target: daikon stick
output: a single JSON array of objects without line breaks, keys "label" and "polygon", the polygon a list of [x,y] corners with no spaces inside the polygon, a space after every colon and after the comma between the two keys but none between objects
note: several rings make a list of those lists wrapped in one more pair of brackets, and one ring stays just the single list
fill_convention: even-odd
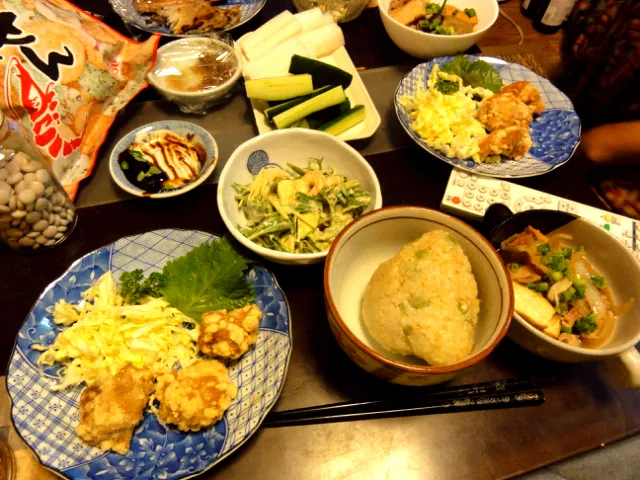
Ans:
[{"label": "daikon stick", "polygon": [[[253,52],[257,49],[260,50],[260,46],[267,40],[278,34],[282,30],[289,25],[294,23],[294,16],[290,11],[285,10],[265,23],[251,34],[247,34],[241,43],[241,46],[246,56],[251,59],[251,57],[257,58],[258,55]],[[296,23],[301,31],[301,29],[298,21]]]},{"label": "daikon stick", "polygon": [[330,54],[345,44],[343,32],[340,27],[334,23],[303,34],[298,37],[301,43],[308,47],[308,48],[316,59]]},{"label": "daikon stick", "polygon": [[298,38],[294,37],[278,45],[270,52],[255,60],[249,62],[244,65],[244,72],[250,79],[254,79],[272,77],[287,75],[292,56],[295,54],[311,58],[315,58],[313,52],[305,45],[300,42]]}]

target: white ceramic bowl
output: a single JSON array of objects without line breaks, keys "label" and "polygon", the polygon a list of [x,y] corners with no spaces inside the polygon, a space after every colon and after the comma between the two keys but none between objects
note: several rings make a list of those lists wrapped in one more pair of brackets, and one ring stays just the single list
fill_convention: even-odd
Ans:
[{"label": "white ceramic bowl", "polygon": [[[590,349],[572,346],[549,337],[533,326],[521,316],[515,312],[509,335],[516,343],[533,353],[548,359],[564,362],[585,362],[602,361],[614,380],[626,387],[640,388],[640,354],[635,346],[640,342],[640,265],[631,252],[615,238],[604,230],[585,219],[576,219],[554,231],[570,234],[573,238],[575,244],[584,246],[588,260],[600,274],[606,278],[618,306],[631,298],[635,299],[631,309],[617,318],[616,327],[610,340],[599,349]],[[548,222],[548,216],[545,210],[518,213],[494,229],[492,237],[506,238],[509,233],[522,230],[513,225],[531,225],[539,229]],[[550,214],[557,215],[557,211]]]},{"label": "white ceramic bowl", "polygon": [[[362,216],[344,229],[334,242],[329,252],[324,272],[324,287],[327,312],[331,328],[338,342],[347,355],[363,369],[383,379],[394,383],[417,386],[434,384],[446,381],[485,358],[505,336],[513,314],[513,293],[509,276],[499,255],[487,240],[467,224],[439,211],[418,207],[387,207]],[[454,365],[436,367],[427,365],[418,358],[396,355],[387,351],[371,337],[362,321],[361,312],[364,291],[374,272],[380,264],[395,256],[404,245],[435,229],[441,229],[450,233],[459,243],[470,261],[479,290],[480,310],[473,349],[469,357]]]},{"label": "white ceramic bowl", "polygon": [[382,198],[378,180],[373,170],[366,160],[353,148],[346,143],[327,133],[305,129],[293,128],[274,131],[255,137],[240,145],[232,154],[221,173],[217,195],[218,208],[226,226],[235,238],[247,248],[269,260],[279,263],[291,265],[298,265],[322,262],[328,253],[299,254],[280,252],[261,247],[240,233],[237,226],[246,224],[246,219],[236,206],[235,193],[232,187],[233,183],[247,184],[251,183],[255,174],[268,165],[286,167],[287,163],[306,168],[309,158],[322,158],[324,166],[333,167],[337,172],[351,179],[359,180],[361,187],[371,193],[371,203],[366,211],[381,208]]},{"label": "white ceramic bowl", "polygon": [[[203,113],[211,106],[221,102],[233,91],[242,72],[241,58],[235,48],[221,41],[212,38],[196,37],[177,40],[169,43],[158,49],[156,64],[147,76],[149,82],[162,96],[178,105],[184,113]],[[194,92],[187,92],[169,88],[161,79],[159,73],[165,69],[172,68],[171,57],[183,51],[190,53],[199,49],[205,51],[209,48],[221,49],[231,53],[235,60],[237,68],[232,77],[224,83],[217,87],[206,90]]]},{"label": "white ceramic bowl", "polygon": [[[117,185],[127,192],[138,197],[153,198],[167,198],[177,196],[192,190],[204,182],[213,172],[217,164],[218,156],[218,149],[216,141],[210,133],[203,128],[193,123],[179,120],[164,120],[144,125],[129,132],[122,137],[111,152],[109,160],[109,167],[112,178]],[[207,153],[207,157],[196,179],[179,188],[153,193],[149,193],[130,182],[126,177],[119,163],[119,155],[133,143],[137,135],[142,132],[149,133],[158,130],[169,130],[184,137],[192,136],[192,142],[201,144]]]},{"label": "white ceramic bowl", "polygon": [[387,33],[394,43],[403,51],[412,56],[423,59],[429,59],[464,52],[480,40],[496,21],[499,11],[497,0],[453,0],[451,4],[461,9],[474,8],[478,16],[478,23],[471,33],[459,35],[437,35],[415,30],[404,25],[392,18],[388,12],[390,0],[379,0],[378,7],[383,24]]}]

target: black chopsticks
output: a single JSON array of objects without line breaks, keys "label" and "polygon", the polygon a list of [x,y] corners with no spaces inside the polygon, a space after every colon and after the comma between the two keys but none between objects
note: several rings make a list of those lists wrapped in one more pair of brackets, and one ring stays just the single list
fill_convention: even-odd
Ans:
[{"label": "black chopsticks", "polygon": [[449,387],[420,395],[420,399],[384,400],[345,402],[270,413],[262,424],[266,427],[276,427],[312,424],[404,416],[514,408],[541,405],[544,401],[544,395],[539,389],[549,386],[554,381],[550,378],[533,377],[524,379],[515,378],[475,384]]}]

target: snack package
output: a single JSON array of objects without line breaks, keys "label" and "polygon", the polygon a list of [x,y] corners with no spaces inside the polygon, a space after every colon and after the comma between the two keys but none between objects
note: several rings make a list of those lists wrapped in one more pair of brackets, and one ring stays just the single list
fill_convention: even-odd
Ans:
[{"label": "snack package", "polygon": [[73,200],[80,181],[89,176],[95,163],[97,152],[117,114],[137,93],[147,86],[146,74],[153,65],[159,37],[155,34],[143,44],[130,40],[65,0],[0,0],[0,107],[6,115],[19,121],[31,134],[42,155],[50,162],[52,169]]}]

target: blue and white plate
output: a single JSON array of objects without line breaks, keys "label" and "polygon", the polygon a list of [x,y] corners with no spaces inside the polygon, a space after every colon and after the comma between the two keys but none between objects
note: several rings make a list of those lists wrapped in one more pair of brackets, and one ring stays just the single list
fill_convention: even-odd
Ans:
[{"label": "blue and white plate", "polygon": [[441,152],[429,146],[410,126],[411,120],[407,112],[399,103],[399,98],[405,95],[414,95],[419,85],[427,90],[427,81],[434,64],[442,65],[451,61],[455,57],[447,56],[437,58],[417,66],[403,78],[396,91],[394,99],[396,113],[401,124],[415,142],[434,156],[456,167],[473,173],[502,178],[517,178],[534,176],[546,173],[567,162],[578,146],[580,139],[581,125],[580,120],[569,98],[546,79],[518,63],[508,63],[497,58],[468,56],[471,61],[482,59],[493,65],[499,73],[505,85],[522,80],[528,81],[538,89],[545,104],[545,111],[530,124],[530,134],[534,145],[521,160],[504,160],[498,164],[476,163],[470,159],[464,160],[448,157]]},{"label": "blue and white plate", "polygon": [[[110,156],[109,163],[110,172],[113,179],[118,186],[132,195],[149,198],[167,198],[183,194],[195,188],[204,182],[213,172],[216,166],[219,155],[216,141],[208,131],[194,123],[178,120],[165,120],[151,123],[137,128],[129,132],[121,138],[112,151]],[[124,174],[118,160],[121,153],[130,147],[139,133],[150,133],[159,130],[168,130],[191,140],[192,144],[198,143],[203,146],[207,154],[207,158],[201,169],[197,178],[181,187],[154,193],[149,193],[130,182]]]},{"label": "blue and white plate", "polygon": [[10,362],[7,385],[12,404],[12,420],[17,431],[44,466],[70,479],[156,479],[172,480],[194,476],[208,469],[232,453],[253,435],[279,396],[284,383],[292,348],[290,316],[287,300],[272,274],[262,266],[255,264],[245,276],[255,286],[256,302],[264,313],[255,347],[229,366],[230,377],[238,387],[238,394],[220,421],[212,427],[197,432],[185,433],[173,428],[162,427],[154,415],[147,412],[135,431],[130,450],[126,455],[107,453],[85,444],[74,432],[78,422],[79,399],[82,387],[55,392],[49,387],[54,375],[40,376],[37,363],[40,353],[30,347],[35,344],[51,344],[60,331],[52,321],[52,311],[56,302],[63,299],[70,303],[78,302],[82,291],[87,290],[105,271],[112,270],[117,277],[124,270],[143,269],[145,274],[160,270],[167,261],[180,257],[195,247],[219,237],[199,231],[167,229],[126,237],[86,255],[74,263],[62,276],[47,287],[20,328]]},{"label": "blue and white plate", "polygon": [[[165,25],[152,20],[146,15],[141,14],[136,10],[132,0],[109,0],[115,12],[117,12],[124,21],[142,30],[152,33],[156,33],[167,36],[178,37],[203,36],[203,32],[188,34],[176,34],[169,28]],[[239,22],[233,25],[220,30],[211,30],[218,32],[229,31],[245,23],[259,13],[266,3],[266,0],[228,0],[216,6],[223,9],[239,6],[241,15]]]}]

